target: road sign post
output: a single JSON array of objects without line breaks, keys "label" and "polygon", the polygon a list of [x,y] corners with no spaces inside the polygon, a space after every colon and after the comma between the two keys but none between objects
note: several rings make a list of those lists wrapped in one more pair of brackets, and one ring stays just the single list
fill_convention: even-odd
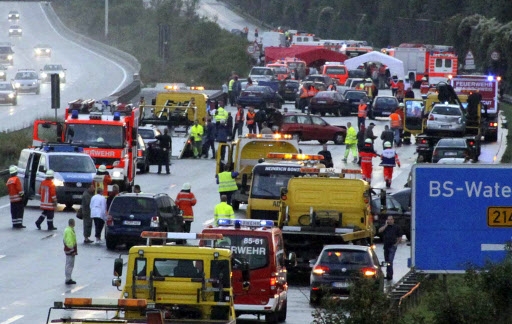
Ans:
[{"label": "road sign post", "polygon": [[509,166],[493,165],[464,165],[417,165],[413,167],[412,214],[411,266],[420,271],[431,273],[464,273],[469,265],[482,266],[488,261],[499,262],[505,257],[505,247],[512,239],[512,170]]}]

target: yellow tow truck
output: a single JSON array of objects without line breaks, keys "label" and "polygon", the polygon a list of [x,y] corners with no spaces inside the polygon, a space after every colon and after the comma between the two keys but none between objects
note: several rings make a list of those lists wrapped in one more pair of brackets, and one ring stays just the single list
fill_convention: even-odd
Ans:
[{"label": "yellow tow truck", "polygon": [[310,272],[309,260],[315,259],[326,244],[340,244],[352,242],[358,244],[372,244],[375,231],[370,207],[371,193],[370,185],[365,181],[359,178],[361,173],[359,169],[352,170],[348,169],[342,170],[333,169],[303,168],[303,175],[289,179],[287,187],[281,189],[281,202],[277,226],[282,229],[286,251],[295,253],[297,257],[297,267],[290,269],[299,272]]},{"label": "yellow tow truck", "polygon": [[[111,284],[122,292],[119,300],[107,300],[91,298],[85,298],[55,303],[54,309],[71,310],[82,309],[91,311],[96,309],[103,312],[93,319],[87,313],[87,319],[73,319],[72,323],[147,323],[156,324],[173,323],[231,324],[236,323],[231,275],[232,267],[232,252],[228,249],[204,246],[176,245],[166,241],[187,240],[211,240],[215,242],[223,238],[222,234],[206,234],[159,232],[144,232],[140,236],[147,239],[147,245],[133,247],[129,250],[124,288],[120,288],[122,283],[123,259],[118,257],[114,262],[114,277]],[[241,263],[243,284],[249,285],[249,265]],[[47,323],[69,323],[69,316],[51,320],[49,311]]]},{"label": "yellow tow truck", "polygon": [[[290,135],[274,134],[248,134],[230,143],[220,143],[217,152],[216,161],[217,159],[216,172],[217,174],[223,171],[225,165],[230,165],[230,171],[234,171],[239,173],[236,179],[238,190],[232,195],[232,205],[234,210],[238,210],[241,203],[248,204],[248,195],[254,166],[266,158],[268,153],[272,152],[283,153],[296,154],[300,152],[298,141]],[[222,151],[224,150],[227,157],[223,160]]]}]

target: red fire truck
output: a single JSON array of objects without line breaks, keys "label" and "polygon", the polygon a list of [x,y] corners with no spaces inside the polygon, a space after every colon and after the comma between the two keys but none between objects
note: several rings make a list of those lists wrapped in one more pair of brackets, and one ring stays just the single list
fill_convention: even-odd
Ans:
[{"label": "red fire truck", "polygon": [[79,99],[71,102],[65,112],[65,120],[64,125],[53,121],[38,120],[34,121],[33,145],[38,146],[45,142],[51,141],[56,139],[48,139],[47,130],[53,126],[57,128],[57,136],[56,141],[72,144],[84,148],[83,152],[88,154],[94,159],[97,169],[101,164],[106,166],[114,184],[118,184],[121,191],[131,191],[133,186],[136,172],[137,144],[136,140],[139,120],[139,108],[131,105],[120,104],[110,109],[93,100],[85,100]]},{"label": "red fire truck", "polygon": [[405,75],[407,76],[415,88],[419,88],[423,77],[427,77],[429,84],[436,84],[442,81],[447,81],[449,77],[457,75],[458,63],[458,58],[452,46],[440,45],[414,44],[404,43],[395,48],[393,56],[403,62]]}]

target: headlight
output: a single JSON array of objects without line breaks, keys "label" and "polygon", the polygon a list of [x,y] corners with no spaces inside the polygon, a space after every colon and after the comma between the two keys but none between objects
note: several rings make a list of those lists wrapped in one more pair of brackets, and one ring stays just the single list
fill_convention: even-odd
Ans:
[{"label": "headlight", "polygon": [[48,53],[50,52],[50,49],[46,49],[45,52]]},{"label": "headlight", "polygon": [[15,83],[15,87],[18,88],[22,87],[21,86],[21,84],[19,83]]},{"label": "headlight", "polygon": [[114,178],[118,178],[122,176],[120,175],[122,175],[120,171],[114,171],[112,174],[112,175]]},{"label": "headlight", "polygon": [[46,78],[47,76],[47,74],[43,72],[42,74],[41,72],[41,76],[42,78]]},{"label": "headlight", "polygon": [[0,72],[0,76],[4,76],[5,74],[5,72]]},{"label": "headlight", "polygon": [[11,100],[12,99],[15,97],[15,94],[13,93],[9,93],[8,96]]},{"label": "headlight", "polygon": [[36,54],[41,54],[41,49],[35,49]]},{"label": "headlight", "polygon": [[7,58],[8,60],[12,60],[13,58],[13,56],[12,55],[8,55]]},{"label": "headlight", "polygon": [[54,179],[53,182],[55,186],[64,186],[64,181],[56,179]]},{"label": "headlight", "polygon": [[59,75],[60,78],[64,78],[65,77],[65,73],[64,72],[60,72]]},{"label": "headlight", "polygon": [[9,29],[10,34],[11,33],[15,31],[13,29]]}]

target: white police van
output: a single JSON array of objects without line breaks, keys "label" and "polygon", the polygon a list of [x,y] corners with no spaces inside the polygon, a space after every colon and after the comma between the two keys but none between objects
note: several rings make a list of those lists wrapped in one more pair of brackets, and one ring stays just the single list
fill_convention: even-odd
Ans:
[{"label": "white police van", "polygon": [[65,204],[68,208],[75,204],[80,204],[83,192],[87,189],[92,182],[96,173],[96,169],[94,161],[88,154],[82,153],[83,149],[78,147],[66,144],[51,144],[36,148],[22,149],[18,163],[18,175],[20,179],[25,193],[24,198],[25,206],[29,199],[40,199],[39,190],[40,184],[45,178],[46,171],[50,169],[56,173],[53,181],[56,187],[57,197],[58,203]]}]

